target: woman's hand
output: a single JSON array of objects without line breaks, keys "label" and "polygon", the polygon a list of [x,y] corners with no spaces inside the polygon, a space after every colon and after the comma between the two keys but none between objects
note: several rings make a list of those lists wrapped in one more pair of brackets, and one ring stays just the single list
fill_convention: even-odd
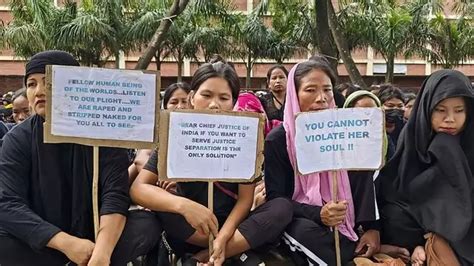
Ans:
[{"label": "woman's hand", "polygon": [[73,262],[79,265],[82,264],[87,264],[89,261],[92,255],[95,245],[94,243],[87,239],[83,239],[74,237],[76,238],[74,239],[70,239],[72,240],[69,246],[65,247],[64,251],[63,253]]},{"label": "woman's hand", "polygon": [[425,265],[426,259],[426,254],[425,250],[423,246],[417,246],[414,250],[411,257],[411,265],[418,266],[420,266]]},{"label": "woman's hand", "polygon": [[356,255],[369,258],[373,256],[375,254],[380,250],[380,236],[379,231],[375,230],[369,230],[363,234],[359,241],[357,246],[355,250]]},{"label": "woman's hand", "polygon": [[108,258],[102,255],[99,255],[95,256],[93,254],[89,261],[87,265],[88,266],[109,266],[110,264],[110,258]]},{"label": "woman's hand", "polygon": [[170,181],[160,181],[156,184],[160,187],[169,192],[175,192],[176,190],[176,182]]},{"label": "woman's hand", "polygon": [[51,238],[47,245],[50,249],[51,248],[55,249],[61,252],[65,255],[74,263],[80,265],[84,265],[88,263],[93,253],[95,246],[95,244],[89,240],[76,237],[68,234],[64,232],[59,232]]},{"label": "woman's hand", "polygon": [[332,201],[329,202],[322,207],[320,215],[321,216],[321,220],[323,224],[329,227],[333,227],[342,224],[345,218],[348,204],[346,200],[335,203]]},{"label": "woman's hand", "polygon": [[219,266],[223,264],[225,260],[225,252],[227,241],[227,240],[223,238],[217,237],[213,242],[213,251],[209,260],[209,264]]},{"label": "woman's hand", "polygon": [[179,213],[184,216],[184,217],[189,224],[201,234],[206,236],[212,233],[216,237],[218,233],[218,221],[215,215],[206,207],[200,204],[190,200],[186,199],[183,204],[178,208],[180,209]]},{"label": "woman's hand", "polygon": [[258,184],[255,189],[254,205],[253,209],[254,209],[266,202],[266,194],[265,185],[262,181],[262,183]]}]

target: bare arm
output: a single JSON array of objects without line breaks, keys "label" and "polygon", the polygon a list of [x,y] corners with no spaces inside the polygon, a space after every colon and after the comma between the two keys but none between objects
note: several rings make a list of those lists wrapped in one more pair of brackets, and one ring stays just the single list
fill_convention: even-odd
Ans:
[{"label": "bare arm", "polygon": [[255,184],[240,184],[239,189],[238,198],[236,203],[230,214],[227,218],[222,228],[214,241],[214,248],[211,255],[210,262],[215,265],[222,265],[224,261],[226,256],[225,254],[227,243],[232,237],[240,223],[246,218],[252,206],[254,195]]},{"label": "bare arm", "polygon": [[206,207],[189,199],[172,194],[157,186],[158,176],[152,172],[145,169],[143,169],[139,174],[137,178],[132,185],[130,192],[133,201],[138,204],[151,210],[158,211],[176,213],[182,215],[191,226],[201,233],[206,235],[210,232],[217,236],[217,219],[213,213]]},{"label": "bare arm", "polygon": [[253,204],[255,184],[239,184],[239,189],[237,202],[226,220],[219,233],[217,237],[221,237],[227,241],[231,238],[234,233],[236,229],[240,224],[248,215]]},{"label": "bare arm", "polygon": [[137,172],[140,172],[143,168],[144,167],[153,151],[154,150],[148,149],[142,149],[137,151],[137,154],[135,158],[134,163]]},{"label": "bare arm", "polygon": [[110,214],[106,215],[102,215],[100,218],[100,226],[94,250],[93,251],[92,256],[89,262],[89,265],[109,265],[112,253],[120,237],[125,226],[126,221],[126,217],[120,214]]},{"label": "bare arm", "polygon": [[51,238],[47,244],[47,247],[58,250],[67,256],[70,260],[78,265],[88,263],[89,259],[90,259],[94,249],[94,243],[87,239],[82,239],[68,234],[64,232],[59,232]]},{"label": "bare arm", "polygon": [[138,174],[138,171],[136,166],[133,162],[129,167],[128,169],[129,179],[129,184],[131,185],[134,181],[136,178]]},{"label": "bare arm", "polygon": [[181,213],[181,206],[188,200],[182,197],[174,195],[159,187],[156,184],[158,180],[158,176],[152,172],[145,169],[143,169],[138,175],[136,179],[133,183],[130,190],[130,194],[133,201],[134,202],[139,205],[145,207],[154,211],[159,211],[177,213]]}]

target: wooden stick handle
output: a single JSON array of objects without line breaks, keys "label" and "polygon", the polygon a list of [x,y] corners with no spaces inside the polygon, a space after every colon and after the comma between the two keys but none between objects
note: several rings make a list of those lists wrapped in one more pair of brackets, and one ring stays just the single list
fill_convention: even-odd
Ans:
[{"label": "wooden stick handle", "polygon": [[[340,243],[338,227],[336,226],[335,225],[334,230],[335,247],[336,253],[336,264],[337,266],[341,266],[340,244]],[[337,172],[335,171],[331,171],[333,181],[332,184],[332,199],[336,204],[338,200],[337,198],[338,190]]]},{"label": "wooden stick handle", "polygon": [[[214,186],[213,182],[208,182],[208,207],[213,213],[213,196]],[[210,258],[213,252],[213,245],[214,237],[212,233],[213,232],[209,232],[209,258]]]},{"label": "wooden stick handle", "polygon": [[93,216],[94,227],[94,231],[95,239],[97,239],[97,237],[99,229],[99,213],[98,194],[99,172],[99,147],[97,146],[93,146],[93,171],[92,192]]}]

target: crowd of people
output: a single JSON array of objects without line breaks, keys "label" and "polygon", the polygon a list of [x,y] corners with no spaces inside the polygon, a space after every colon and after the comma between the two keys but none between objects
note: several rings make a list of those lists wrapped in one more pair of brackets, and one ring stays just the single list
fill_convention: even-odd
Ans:
[{"label": "crowd of people", "polygon": [[[47,144],[43,142],[43,125],[46,105],[50,104],[45,99],[45,66],[50,64],[76,66],[80,64],[69,54],[59,51],[45,51],[35,55],[27,63],[24,82],[26,90],[15,92],[13,114],[16,125],[2,133],[3,141],[0,151],[0,265],[125,265],[138,259],[142,265],[170,265],[170,253],[184,265],[257,265],[269,258],[285,265],[336,265],[334,227],[339,230],[342,265],[474,265],[474,147],[473,138],[474,92],[470,81],[463,73],[453,70],[440,70],[427,77],[417,94],[405,93],[392,84],[372,86],[369,91],[352,84],[337,85],[337,77],[324,57],[316,56],[293,66],[289,71],[279,64],[270,68],[267,75],[267,93],[259,96],[250,91],[241,91],[239,78],[232,64],[220,58],[200,66],[194,74],[190,84],[176,83],[166,88],[161,109],[209,109],[258,112],[265,115],[264,174],[252,183],[214,182],[214,210],[207,209],[208,190],[205,182],[171,182],[158,180],[158,150],[138,150],[132,158],[126,149],[100,148],[100,181],[99,185],[100,229],[95,239],[92,215],[92,148],[77,144]],[[295,117],[297,113],[329,109],[354,108],[381,108],[385,111],[384,167],[376,171],[337,171],[338,202],[331,198],[332,177],[328,171],[302,175],[296,170]],[[209,253],[209,234],[214,236],[213,247]]]}]

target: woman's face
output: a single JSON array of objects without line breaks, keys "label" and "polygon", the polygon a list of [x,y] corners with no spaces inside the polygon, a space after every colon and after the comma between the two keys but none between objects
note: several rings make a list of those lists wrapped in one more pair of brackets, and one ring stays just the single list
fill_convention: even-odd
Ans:
[{"label": "woman's face", "polygon": [[445,99],[438,103],[434,109],[431,116],[431,121],[432,129],[437,133],[443,132],[448,134],[455,135],[459,134],[464,128],[466,120],[466,110],[465,101],[463,97],[454,97]]},{"label": "woman's face", "polygon": [[404,118],[407,120],[409,119],[411,113],[415,100],[416,99],[411,99],[413,100],[408,101],[405,106]]},{"label": "woman's face", "polygon": [[394,109],[404,110],[404,102],[401,100],[397,98],[390,98],[390,99],[386,101],[383,103],[383,107],[385,110]]},{"label": "woman's face", "polygon": [[172,94],[167,104],[166,109],[172,110],[177,109],[188,109],[189,107],[188,98],[188,94],[183,89],[179,88],[172,93]]},{"label": "woman's face", "polygon": [[18,124],[27,119],[30,115],[30,111],[29,102],[27,98],[23,96],[18,96],[13,102],[13,108],[12,106],[13,113],[13,117],[14,121]]},{"label": "woman's face", "polygon": [[269,86],[270,91],[277,93],[278,92],[282,92],[286,91],[287,81],[287,77],[283,70],[279,69],[280,68],[275,68],[271,73],[269,82],[268,86]]},{"label": "woman's face", "polygon": [[45,74],[40,73],[36,73],[28,76],[26,83],[27,91],[27,96],[30,106],[36,114],[40,115],[40,116],[44,117],[46,112],[46,105],[45,82]]},{"label": "woman's face", "polygon": [[366,96],[365,96],[356,101],[354,107],[362,107],[366,108],[377,107],[377,102],[376,104],[375,100],[370,97]]},{"label": "woman's face", "polygon": [[300,81],[300,85],[297,89],[297,94],[300,108],[301,112],[315,111],[320,110],[328,109],[330,104],[333,100],[333,92],[331,79],[322,70],[314,69],[306,74]]},{"label": "woman's face", "polygon": [[233,110],[233,103],[232,92],[230,87],[228,83],[225,79],[218,77],[208,79],[202,83],[195,93],[191,96],[191,103],[194,109],[200,110],[205,109]]}]

